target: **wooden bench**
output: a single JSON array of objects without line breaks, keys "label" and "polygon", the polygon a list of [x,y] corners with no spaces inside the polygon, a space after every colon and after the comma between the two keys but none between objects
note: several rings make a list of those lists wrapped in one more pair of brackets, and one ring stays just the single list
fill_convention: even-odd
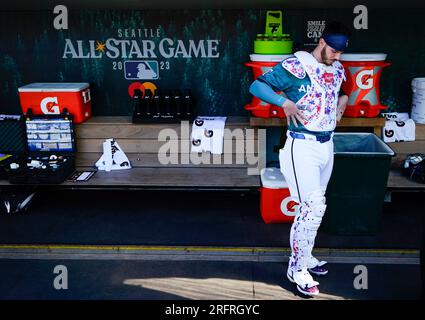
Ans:
[{"label": "wooden bench", "polygon": [[[251,189],[260,187],[260,180],[258,175],[248,175],[248,168],[256,167],[248,162],[249,155],[255,158],[258,151],[258,134],[250,128],[248,118],[238,117],[227,117],[224,144],[232,147],[230,152],[225,151],[222,155],[213,155],[209,153],[190,153],[190,135],[192,124],[187,121],[182,133],[181,123],[165,124],[133,124],[130,117],[94,117],[76,127],[78,153],[76,159],[77,170],[94,168],[96,162],[102,154],[102,142],[108,138],[114,138],[130,160],[132,168],[127,170],[119,170],[107,172],[99,170],[88,182],[64,182],[60,187],[73,188],[104,188],[135,189],[141,188],[194,189]],[[173,141],[179,150],[173,150],[169,153],[177,162],[163,164],[159,159],[158,153],[168,141],[159,141],[158,137],[163,130],[171,130],[168,142]],[[241,137],[244,141],[236,142],[232,133]],[[197,165],[191,161],[191,157],[198,162],[203,162]],[[256,148],[247,151],[247,144]]]},{"label": "wooden bench", "polygon": [[389,146],[395,151],[396,155],[392,160],[391,169],[389,178],[388,183],[388,187],[390,190],[407,191],[425,191],[425,184],[414,182],[402,175],[400,168],[401,168],[404,160],[408,154],[417,153],[425,153],[425,124],[416,124],[416,134],[415,141],[407,142],[400,142],[388,143]]},{"label": "wooden bench", "polygon": [[[226,132],[223,142],[232,148],[220,155],[190,153],[190,133],[192,124],[187,122],[187,132],[182,135],[180,123],[166,124],[133,124],[130,117],[94,117],[85,122],[76,126],[77,145],[76,170],[93,169],[102,152],[102,144],[105,139],[115,138],[128,157],[132,165],[132,169],[106,172],[98,171],[88,182],[73,182],[67,181],[54,187],[64,188],[111,189],[223,189],[247,190],[260,187],[260,175],[248,174],[248,169],[264,168],[266,159],[266,142],[260,143],[258,128],[273,126],[286,127],[286,120],[274,118],[267,119],[259,118],[228,117],[226,124]],[[403,176],[398,168],[408,153],[425,152],[425,125],[416,125],[416,141],[408,142],[388,143],[397,154],[393,159],[387,186],[388,190],[425,190],[425,184],[416,183]],[[343,118],[337,127],[337,131],[349,131],[354,129],[369,130],[380,136],[384,122],[384,118]],[[176,163],[161,163],[158,157],[158,152],[168,141],[158,141],[159,133],[167,129],[175,133],[169,137],[177,144],[178,149],[173,155],[177,159]],[[236,142],[233,133],[238,133],[244,142]],[[11,185],[5,180],[0,180],[0,186]],[[191,161],[191,157],[198,161],[197,164]],[[255,158],[259,159],[257,163],[251,161]]]},{"label": "wooden bench", "polygon": [[[186,127],[182,130],[181,123],[161,124],[132,124],[131,117],[119,116],[93,117],[87,121],[76,126],[77,149],[76,158],[76,170],[82,171],[96,168],[95,163],[101,156],[103,152],[102,143],[109,138],[114,138],[130,160],[132,168],[127,170],[99,171],[88,181],[75,182],[66,181],[58,185],[38,185],[43,188],[102,189],[219,189],[246,190],[257,189],[260,185],[260,176],[248,170],[259,171],[265,164],[258,163],[265,160],[265,143],[259,143],[257,130],[250,128],[248,117],[228,117],[226,122],[224,138],[224,152],[220,155],[213,155],[208,152],[198,153],[190,153],[191,141],[190,136],[192,124],[186,121]],[[159,160],[159,153],[166,144],[172,142],[176,149],[170,150],[168,155],[173,157],[176,161],[171,163],[165,163]],[[168,130],[169,136],[161,142],[158,137],[163,130]],[[0,187],[14,186],[6,180],[0,180]]]}]

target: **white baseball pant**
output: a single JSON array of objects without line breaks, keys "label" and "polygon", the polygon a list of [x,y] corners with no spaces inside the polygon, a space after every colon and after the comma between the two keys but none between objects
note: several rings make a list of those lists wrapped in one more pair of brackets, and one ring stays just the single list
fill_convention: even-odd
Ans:
[{"label": "white baseball pant", "polygon": [[284,148],[280,150],[279,157],[281,170],[288,184],[290,192],[292,198],[299,203],[294,222],[292,225],[290,234],[291,256],[289,262],[289,267],[294,271],[306,269],[315,267],[318,260],[313,257],[312,253],[317,232],[326,208],[326,201],[325,196],[326,188],[332,173],[334,157],[333,149],[333,142],[332,138],[328,141],[323,143],[316,141],[313,135],[304,134],[307,139],[303,139],[293,138],[288,135]]}]

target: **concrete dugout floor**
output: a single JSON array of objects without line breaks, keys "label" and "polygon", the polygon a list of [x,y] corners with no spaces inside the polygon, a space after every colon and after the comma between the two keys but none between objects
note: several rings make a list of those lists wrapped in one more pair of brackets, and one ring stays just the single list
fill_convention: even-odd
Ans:
[{"label": "concrete dugout floor", "polygon": [[[55,191],[39,192],[29,212],[21,215],[0,215],[0,244],[116,245],[255,247],[284,248],[289,246],[289,224],[263,224],[258,210],[259,196],[255,191],[250,193],[206,191],[201,192],[157,191]],[[0,299],[152,299],[156,300],[181,299],[276,299],[285,300],[304,299],[285,277],[285,268],[283,262],[257,261],[221,261],[219,257],[210,261],[158,260],[104,259],[22,259],[9,257],[0,261]],[[352,299],[417,299],[421,297],[421,272],[419,264],[387,264],[366,263],[369,275],[368,290],[358,290],[353,287],[355,261],[330,264],[330,275],[319,279],[321,295],[315,299],[333,300]],[[337,236],[319,232],[316,244],[317,248],[348,249],[421,249],[424,203],[422,194],[401,194],[393,194],[393,203],[385,203],[381,231],[374,236]],[[53,270],[56,265],[67,266],[69,289],[57,291],[53,286],[54,277]]]},{"label": "concrete dugout floor", "polygon": [[[0,299],[90,299],[120,299],[179,300],[183,299],[236,300],[301,300],[306,299],[296,291],[295,286],[286,279],[283,265],[279,263],[253,262],[179,261],[147,261],[39,260],[0,260]],[[384,265],[370,264],[366,265],[368,272],[368,289],[355,289],[353,284],[355,276],[353,264],[331,264],[329,275],[324,278],[319,278],[321,295],[310,299],[318,300],[375,299],[420,299],[419,265]],[[67,290],[55,290],[53,269],[58,265],[66,266],[68,273]],[[403,275],[409,274],[409,281]]]},{"label": "concrete dugout floor", "polygon": [[[95,191],[87,190],[48,191],[38,193],[28,213],[21,215],[0,215],[0,244],[65,244],[164,245],[231,246],[267,246],[288,247],[290,224],[266,224],[262,221],[259,211],[259,196],[257,192],[250,193],[211,191],[193,192],[171,191]],[[374,236],[339,236],[327,234],[319,230],[316,246],[324,248],[369,248],[392,249],[419,249],[421,245],[425,198],[423,193],[395,193],[392,198],[393,203],[385,203],[381,230]]]}]

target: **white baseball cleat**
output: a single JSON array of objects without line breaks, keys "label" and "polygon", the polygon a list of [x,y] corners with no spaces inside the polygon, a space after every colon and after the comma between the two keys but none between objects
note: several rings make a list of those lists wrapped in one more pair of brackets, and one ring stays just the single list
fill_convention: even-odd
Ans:
[{"label": "white baseball cleat", "polygon": [[315,281],[312,277],[310,273],[305,269],[300,271],[292,271],[289,267],[287,271],[287,276],[288,278],[291,282],[296,284],[297,286],[298,291],[305,295],[310,296],[314,296],[319,294],[319,290],[317,286],[319,285],[319,282]]}]

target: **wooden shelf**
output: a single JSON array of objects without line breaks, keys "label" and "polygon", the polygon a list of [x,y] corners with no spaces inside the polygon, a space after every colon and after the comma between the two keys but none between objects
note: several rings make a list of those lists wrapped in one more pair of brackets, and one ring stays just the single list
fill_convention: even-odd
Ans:
[{"label": "wooden shelf", "polygon": [[420,190],[424,191],[425,189],[425,184],[420,183],[413,181],[409,179],[401,173],[399,168],[395,169],[390,170],[388,179],[387,184],[387,188],[391,190],[414,190],[418,191]]},{"label": "wooden shelf", "polygon": [[[375,134],[380,137],[383,128],[385,124],[385,118],[351,118],[343,117],[336,127],[362,127],[373,128]],[[276,126],[285,127],[287,126],[287,122],[286,118],[268,118],[250,117],[250,126],[255,127],[261,127]]]}]

